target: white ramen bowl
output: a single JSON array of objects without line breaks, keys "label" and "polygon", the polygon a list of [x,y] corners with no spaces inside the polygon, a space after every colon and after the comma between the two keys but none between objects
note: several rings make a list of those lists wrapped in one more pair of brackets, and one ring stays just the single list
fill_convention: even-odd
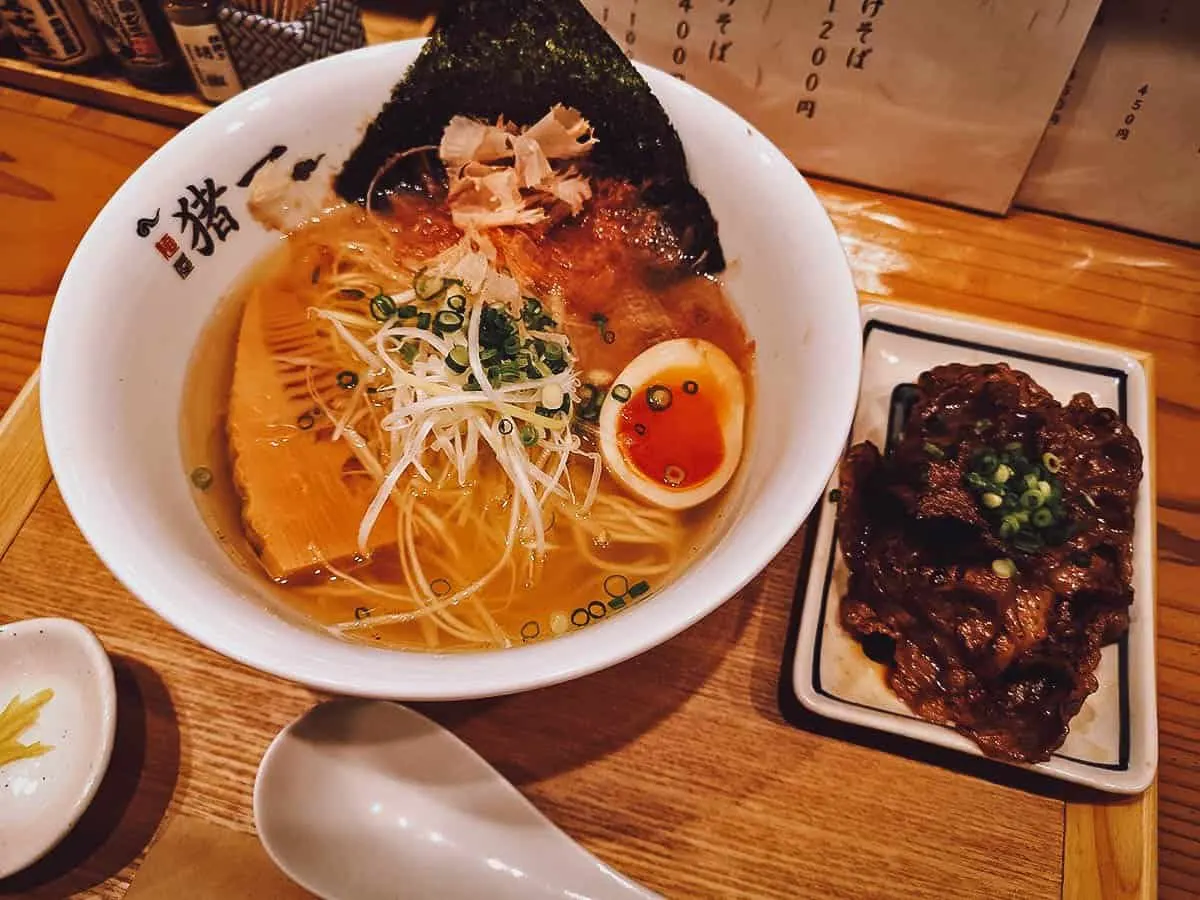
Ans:
[{"label": "white ramen bowl", "polygon": [[839,457],[855,407],[861,358],[858,306],[850,271],[832,224],[802,176],[758,130],[708,95],[659,71],[641,67],[683,139],[694,181],[711,203],[730,265],[724,283],[757,346],[756,404],[740,475],[732,486],[716,533],[704,553],[672,584],[615,615],[557,638],[508,650],[452,654],[404,652],[340,640],[278,603],[262,578],[238,568],[201,518],[184,466],[179,429],[188,360],[215,306],[243,271],[280,239],[250,217],[239,181],[254,163],[281,146],[280,165],[324,155],[314,179],[336,171],[422,46],[419,40],[370,47],[307,65],[258,85],[202,117],[161,148],[114,195],[83,238],[65,274],[51,314],[43,354],[41,396],[45,437],[55,476],[75,520],[100,557],[133,593],[176,627],[209,647],[258,669],[332,692],[395,699],[457,699],[510,693],[560,682],[613,665],[668,640],[720,606],[766,566],[805,520]]}]

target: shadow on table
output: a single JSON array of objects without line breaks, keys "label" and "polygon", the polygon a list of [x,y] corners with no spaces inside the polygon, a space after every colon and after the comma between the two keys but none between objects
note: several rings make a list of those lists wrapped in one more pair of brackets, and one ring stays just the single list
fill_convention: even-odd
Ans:
[{"label": "shadow on table", "polygon": [[668,717],[697,691],[740,638],[762,586],[757,578],[730,601],[677,637],[624,663],[565,684],[496,699],[448,704],[413,704],[416,709],[450,729],[518,786],[540,781],[581,766],[621,749]]},{"label": "shadow on table", "polygon": [[87,889],[115,875],[140,856],[156,830],[173,795],[180,764],[180,740],[175,711],[164,683],[150,667],[133,659],[114,655],[112,659],[118,697],[115,741],[110,765],[93,801],[76,826],[56,848],[31,867],[0,882],[0,897],[61,898]]}]

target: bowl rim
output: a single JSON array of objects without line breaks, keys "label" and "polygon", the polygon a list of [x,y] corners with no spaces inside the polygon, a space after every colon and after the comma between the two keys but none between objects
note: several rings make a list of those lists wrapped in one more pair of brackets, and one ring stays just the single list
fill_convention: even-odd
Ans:
[{"label": "bowl rim", "polygon": [[[101,561],[138,600],[179,631],[211,649],[248,666],[312,688],[361,697],[415,700],[455,700],[504,695],[556,684],[614,666],[671,639],[723,605],[769,565],[804,522],[823,491],[825,477],[835,467],[853,419],[861,372],[858,301],[849,262],[830,220],[805,177],[760,132],[729,107],[699,89],[641,62],[635,65],[656,94],[681,92],[689,104],[718,109],[759,140],[795,173],[796,185],[819,212],[808,239],[838,247],[837,279],[842,282],[847,308],[839,313],[855,337],[855,358],[847,361],[853,377],[842,377],[837,385],[844,394],[832,438],[815,456],[819,459],[822,477],[809,479],[792,470],[777,487],[791,498],[786,512],[758,522],[753,556],[737,567],[722,567],[719,583],[686,613],[638,632],[627,632],[621,642],[594,642],[590,653],[546,652],[547,647],[580,644],[557,639],[505,650],[504,657],[538,650],[545,659],[496,674],[449,675],[454,658],[500,658],[500,654],[461,653],[419,654],[422,659],[438,658],[447,669],[446,679],[399,686],[379,676],[385,667],[364,661],[348,674],[332,674],[296,654],[268,660],[261,647],[206,625],[203,617],[162,599],[163,579],[130,562],[128,550],[106,530],[103,513],[89,497],[86,464],[65,454],[71,428],[70,417],[57,411],[57,403],[69,386],[60,382],[59,359],[67,353],[70,295],[87,296],[88,261],[102,255],[100,248],[113,221],[138,193],[139,174],[185,147],[191,135],[216,131],[243,116],[253,116],[255,105],[301,73],[312,79],[318,73],[334,78],[338,68],[353,61],[400,60],[406,69],[425,39],[418,38],[362,48],[302,66],[255,85],[201,117],[167,141],[134,171],[103,207],[79,243],[62,278],[48,322],[42,355],[41,413],[48,456],[63,499],[81,532]],[[364,646],[366,652],[397,657],[405,654]],[[689,565],[691,570],[708,559],[704,553]],[[676,588],[678,578],[663,590]]]}]

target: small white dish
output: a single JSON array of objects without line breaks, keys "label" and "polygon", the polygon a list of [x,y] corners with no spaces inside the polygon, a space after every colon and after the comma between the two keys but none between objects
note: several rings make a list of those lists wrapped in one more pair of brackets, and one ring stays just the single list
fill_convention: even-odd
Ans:
[{"label": "small white dish", "polygon": [[271,858],[294,881],[326,900],[397,900],[404,897],[455,900],[486,897],[490,900],[653,900],[658,897],[607,867],[548,820],[515,787],[455,735],[416,712],[392,703],[336,700],[315,707],[282,730],[265,753],[254,786],[254,815],[259,837]]},{"label": "small white dish", "polygon": [[[1135,352],[980,320],[894,304],[874,304],[863,307],[864,361],[858,408],[850,442],[867,439],[885,447],[892,392],[898,384],[915,382],[920,372],[944,363],[1006,362],[1027,373],[1064,403],[1076,392],[1088,392],[1097,404],[1117,410],[1143,444],[1144,470],[1137,503],[1134,539],[1134,599],[1127,635],[1104,649],[1097,675],[1100,685],[1071,722],[1068,739],[1049,761],[1030,767],[1052,777],[1116,793],[1138,794],[1150,785],[1158,763],[1155,670],[1155,495],[1153,481],[1154,442],[1150,419],[1152,402],[1144,358]],[[842,627],[838,612],[849,574],[836,543],[834,504],[820,503],[809,526],[815,529],[811,569],[808,573],[792,675],[796,698],[810,711],[830,718],[899,735],[977,756],[983,755],[974,742],[950,728],[920,720],[887,688],[883,666],[868,659],[859,645]],[[837,487],[836,472],[827,488]]]},{"label": "small white dish", "polygon": [[52,689],[54,697],[41,708],[37,722],[19,738],[22,743],[42,742],[53,747],[48,753],[0,767],[0,879],[26,868],[46,854],[68,834],[91,802],[108,767],[114,740],[116,717],[116,694],[113,672],[107,654],[94,634],[78,622],[57,617],[20,621],[0,627],[0,708],[16,694],[24,699],[44,689]]}]

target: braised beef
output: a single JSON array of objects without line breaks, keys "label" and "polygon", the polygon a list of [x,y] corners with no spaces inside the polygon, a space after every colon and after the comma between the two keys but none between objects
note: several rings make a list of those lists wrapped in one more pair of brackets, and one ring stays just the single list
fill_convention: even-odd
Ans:
[{"label": "braised beef", "polygon": [[[921,718],[953,727],[975,740],[987,755],[1024,762],[1045,761],[1065,740],[1071,719],[1095,688],[1101,648],[1126,632],[1132,593],[1132,535],[1136,497],[1142,473],[1142,452],[1136,437],[1112,410],[1097,408],[1087,394],[1078,394],[1064,407],[1027,375],[1002,364],[974,366],[955,364],[935,368],[919,376],[917,397],[893,451],[886,457],[869,441],[852,446],[840,467],[839,541],[851,576],[841,607],[842,624],[878,657],[881,647],[892,651],[885,660],[890,686]],[[1055,507],[1065,524],[1047,545],[1024,551],[1000,532],[968,479],[980,459],[1002,448],[1055,465]]]}]

